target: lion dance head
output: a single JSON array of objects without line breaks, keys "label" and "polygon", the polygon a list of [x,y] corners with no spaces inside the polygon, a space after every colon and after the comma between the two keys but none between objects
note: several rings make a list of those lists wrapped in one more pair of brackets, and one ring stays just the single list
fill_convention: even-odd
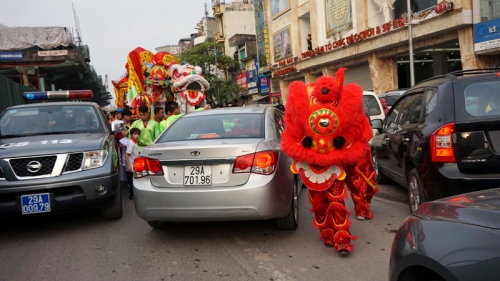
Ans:
[{"label": "lion dance head", "polygon": [[372,132],[368,118],[364,113],[361,87],[355,84],[343,85],[345,67],[336,71],[336,76],[322,76],[316,82],[306,85],[302,82],[296,81],[289,86],[289,93],[285,115],[286,128],[282,136],[283,140],[282,145],[284,152],[295,161],[291,168],[293,172],[299,174],[305,185],[311,190],[320,191],[328,189],[337,178],[341,180],[346,176],[344,166],[354,164],[366,158],[366,151],[368,140],[372,137]]}]

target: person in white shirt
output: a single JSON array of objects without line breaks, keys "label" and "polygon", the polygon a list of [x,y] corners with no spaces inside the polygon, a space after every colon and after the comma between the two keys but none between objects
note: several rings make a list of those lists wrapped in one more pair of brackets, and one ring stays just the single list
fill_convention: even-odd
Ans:
[{"label": "person in white shirt", "polygon": [[134,161],[137,157],[139,154],[138,147],[139,149],[138,144],[140,136],[141,131],[137,128],[134,128],[130,129],[130,139],[127,145],[127,148],[125,156],[126,158],[126,163],[127,177],[129,184],[130,193],[130,197],[129,198],[133,200],[133,179],[134,165]]}]

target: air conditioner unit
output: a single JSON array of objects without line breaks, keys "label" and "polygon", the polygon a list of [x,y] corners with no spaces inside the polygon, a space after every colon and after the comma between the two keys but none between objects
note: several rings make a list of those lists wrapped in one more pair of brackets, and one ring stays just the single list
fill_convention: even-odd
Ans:
[{"label": "air conditioner unit", "polygon": [[224,42],[225,40],[224,35],[219,32],[218,31],[215,35],[215,38],[216,42]]}]

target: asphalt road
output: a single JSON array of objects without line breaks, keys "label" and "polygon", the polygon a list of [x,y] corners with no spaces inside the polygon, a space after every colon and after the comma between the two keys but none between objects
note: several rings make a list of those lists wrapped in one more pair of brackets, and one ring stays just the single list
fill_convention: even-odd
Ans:
[{"label": "asphalt road", "polygon": [[[395,184],[378,186],[381,191],[372,201],[373,220],[365,221],[352,220],[351,233],[360,237],[354,243],[354,251],[348,256],[339,256],[333,248],[326,247],[319,239],[319,232],[312,227],[312,218],[305,188],[300,195],[300,221],[297,231],[281,231],[276,229],[272,221],[233,222],[221,223],[181,223],[169,224],[165,230],[154,230],[136,216],[133,201],[124,198],[124,217],[116,221],[105,221],[92,211],[45,217],[27,217],[21,220],[0,222],[0,280],[269,280],[317,280],[370,281],[387,280],[390,250],[395,231],[409,212],[406,202],[405,190]],[[353,212],[353,206],[350,200],[347,207]]]}]

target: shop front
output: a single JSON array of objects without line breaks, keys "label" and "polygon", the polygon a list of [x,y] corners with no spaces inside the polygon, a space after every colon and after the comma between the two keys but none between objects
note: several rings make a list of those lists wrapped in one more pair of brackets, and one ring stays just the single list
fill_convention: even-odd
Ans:
[{"label": "shop front", "polygon": [[[288,85],[293,81],[302,79],[309,83],[323,75],[333,75],[341,67],[347,67],[344,83],[357,83],[365,90],[372,90],[379,94],[396,89],[411,87],[409,49],[410,49],[409,36],[412,36],[413,62],[415,83],[437,75],[459,70],[485,67],[489,66],[487,61],[476,55],[473,48],[472,15],[470,8],[461,6],[462,2],[453,3],[444,1],[440,2],[435,1],[434,5],[428,5],[414,13],[411,34],[407,26],[408,18],[404,16],[394,19],[394,15],[389,15],[392,20],[382,23],[372,23],[368,15],[359,12],[355,21],[369,23],[343,35],[339,32],[324,44],[303,52],[297,56],[278,61],[272,66],[273,76],[271,84],[279,85],[279,90],[285,102],[288,91]],[[495,52],[500,53],[500,31],[497,45]]]}]

